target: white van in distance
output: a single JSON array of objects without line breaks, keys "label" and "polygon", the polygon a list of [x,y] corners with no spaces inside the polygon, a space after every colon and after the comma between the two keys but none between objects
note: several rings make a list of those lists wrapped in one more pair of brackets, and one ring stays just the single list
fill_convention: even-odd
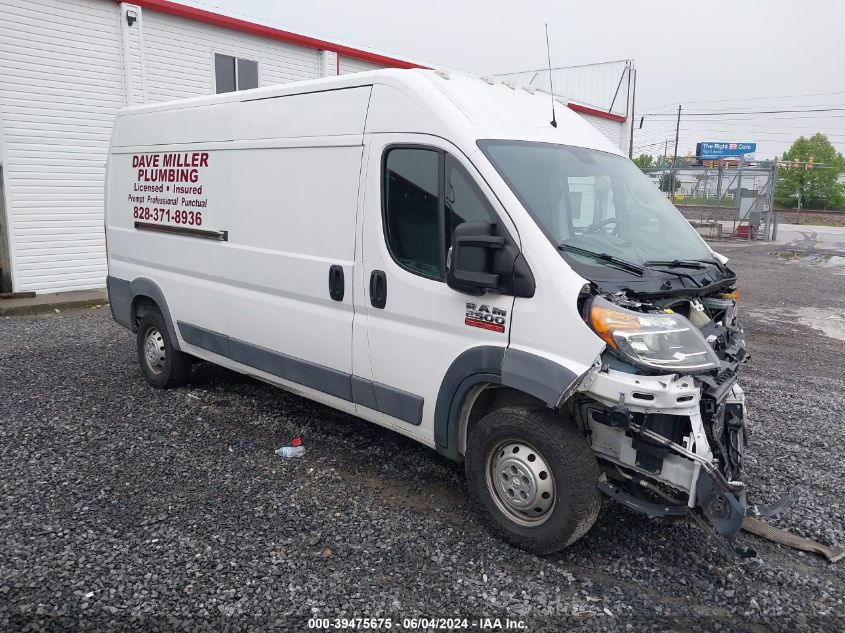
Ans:
[{"label": "white van in distance", "polygon": [[731,542],[746,515],[773,513],[788,505],[790,497],[767,509],[748,504],[741,478],[746,434],[744,397],[735,376],[746,355],[736,304],[736,276],[638,169],[587,122],[559,105],[552,126],[552,100],[547,96],[461,74],[418,70],[384,70],[122,110],[116,119],[107,168],[106,207],[110,303],[114,319],[137,334],[138,361],[150,385],[176,387],[188,380],[193,359],[203,359],[252,376],[407,435],[463,463],[473,499],[490,530],[527,551],[546,555],[570,544],[591,529],[605,495],[651,516],[692,516],[740,560],[754,559],[754,552]]}]

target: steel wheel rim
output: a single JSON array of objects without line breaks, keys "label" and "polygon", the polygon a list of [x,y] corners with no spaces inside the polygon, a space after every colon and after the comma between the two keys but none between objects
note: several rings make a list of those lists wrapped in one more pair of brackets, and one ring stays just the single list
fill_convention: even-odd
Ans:
[{"label": "steel wheel rim", "polygon": [[153,374],[159,374],[164,368],[166,360],[165,345],[164,339],[160,331],[154,327],[149,327],[146,332],[144,338],[143,351],[145,360],[148,367]]},{"label": "steel wheel rim", "polygon": [[544,523],[551,515],[556,502],[554,478],[548,463],[540,452],[523,440],[509,439],[498,443],[487,455],[486,464],[486,477],[488,489],[498,508],[513,521],[522,526],[533,527]]}]

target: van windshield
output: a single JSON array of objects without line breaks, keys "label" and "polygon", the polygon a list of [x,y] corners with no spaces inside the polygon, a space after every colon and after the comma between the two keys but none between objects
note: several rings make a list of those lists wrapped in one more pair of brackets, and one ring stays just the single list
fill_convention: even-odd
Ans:
[{"label": "van windshield", "polygon": [[[535,142],[486,140],[477,144],[551,241],[569,257],[585,264],[599,265],[615,259],[640,266],[659,261],[686,260],[713,261],[712,253],[697,233],[659,189],[628,159],[601,151],[563,145]],[[599,254],[611,257],[596,258]]]}]

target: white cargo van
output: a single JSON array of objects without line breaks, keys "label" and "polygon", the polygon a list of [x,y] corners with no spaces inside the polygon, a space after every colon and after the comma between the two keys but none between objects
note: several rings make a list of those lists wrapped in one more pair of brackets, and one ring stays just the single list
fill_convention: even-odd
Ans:
[{"label": "white cargo van", "polygon": [[122,110],[116,119],[107,169],[106,210],[110,301],[114,319],[137,334],[138,359],[147,381],[157,387],[178,386],[188,380],[193,359],[203,359],[242,372],[402,433],[464,463],[470,491],[485,521],[496,534],[534,553],[551,553],[579,539],[595,522],[603,494],[654,517],[693,516],[740,558],[754,554],[730,543],[745,516],[781,510],[747,505],[742,480],[746,405],[735,375],[746,356],[742,330],[736,319],[736,277],[644,175],[595,129],[559,104],[553,123],[551,97],[456,73],[385,70]]}]

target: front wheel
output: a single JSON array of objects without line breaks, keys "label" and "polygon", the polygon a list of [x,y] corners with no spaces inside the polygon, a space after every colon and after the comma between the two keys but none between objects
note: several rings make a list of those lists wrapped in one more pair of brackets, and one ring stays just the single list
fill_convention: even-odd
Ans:
[{"label": "front wheel", "polygon": [[587,441],[574,424],[546,408],[514,406],[494,411],[481,419],[472,430],[468,439],[465,460],[466,477],[473,500],[485,524],[494,534],[520,548],[538,555],[551,554],[573,543],[590,529],[597,518],[601,505],[601,497],[596,484],[600,473],[597,461]]},{"label": "front wheel", "polygon": [[162,315],[157,311],[150,311],[143,316],[138,326],[137,333],[137,350],[139,362],[144,376],[149,384],[157,388],[166,388],[182,386],[186,383],[190,375],[191,367],[191,357],[173,347],[172,342]]}]

